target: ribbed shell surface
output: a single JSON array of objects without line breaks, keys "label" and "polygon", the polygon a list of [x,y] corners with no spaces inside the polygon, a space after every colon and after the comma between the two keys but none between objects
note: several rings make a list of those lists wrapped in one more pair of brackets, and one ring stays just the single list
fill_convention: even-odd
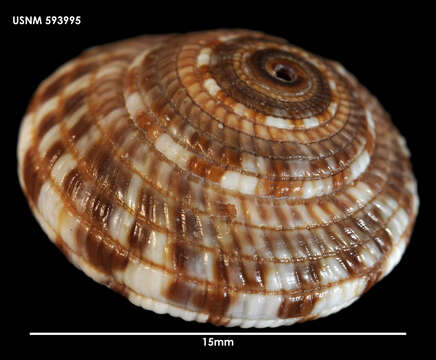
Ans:
[{"label": "ribbed shell surface", "polygon": [[331,314],[352,303],[398,263],[408,243],[418,208],[416,186],[405,142],[378,101],[338,63],[314,55],[279,38],[247,30],[220,30],[179,35],[145,36],[93,48],[64,65],[39,86],[23,120],[19,134],[18,157],[20,182],[33,212],[45,232],[71,262],[96,281],[114,289],[142,308],[193,320],[231,326],[262,327],[290,324]]}]

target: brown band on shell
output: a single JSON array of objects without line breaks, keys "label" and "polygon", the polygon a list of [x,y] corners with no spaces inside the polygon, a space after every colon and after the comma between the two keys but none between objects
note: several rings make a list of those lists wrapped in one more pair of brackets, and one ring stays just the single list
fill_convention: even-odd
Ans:
[{"label": "brown band on shell", "polygon": [[23,180],[26,188],[26,192],[29,199],[33,204],[37,203],[38,198],[41,187],[45,181],[40,177],[40,170],[37,162],[35,156],[33,149],[29,149],[26,153],[24,158],[22,167],[23,171]]},{"label": "brown band on shell", "polygon": [[59,121],[58,118],[55,113],[50,113],[45,116],[41,122],[38,127],[37,135],[39,138],[43,138],[46,133]]},{"label": "brown band on shell", "polygon": [[285,296],[280,306],[278,313],[278,317],[284,319],[299,317],[304,317],[309,315],[312,311],[315,305],[318,298],[316,293],[309,293],[305,295],[293,296],[287,297]]},{"label": "brown band on shell", "polygon": [[41,92],[38,97],[38,102],[43,103],[47,101],[57,95],[58,95],[65,85],[70,77],[70,73],[66,72],[68,73],[63,73],[62,75],[52,78],[50,82],[45,86]]},{"label": "brown band on shell", "polygon": [[62,142],[58,141],[52,145],[47,152],[45,156],[44,160],[47,164],[49,171],[53,166],[60,157],[65,153],[66,149]]}]

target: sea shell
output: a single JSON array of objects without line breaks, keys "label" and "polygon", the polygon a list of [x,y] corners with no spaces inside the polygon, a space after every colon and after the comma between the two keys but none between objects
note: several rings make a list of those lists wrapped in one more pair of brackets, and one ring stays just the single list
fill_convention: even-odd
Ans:
[{"label": "sea shell", "polygon": [[19,179],[33,213],[50,239],[58,246],[71,262],[97,282],[107,285],[146,309],[192,320],[230,326],[274,327],[326,316],[347,306],[389,272],[399,261],[409,241],[419,202],[406,143],[376,99],[337,62],[318,57],[284,40],[249,30],[219,30],[195,33],[139,37],[90,49],[61,67],[40,85],[21,124],[18,147]]}]

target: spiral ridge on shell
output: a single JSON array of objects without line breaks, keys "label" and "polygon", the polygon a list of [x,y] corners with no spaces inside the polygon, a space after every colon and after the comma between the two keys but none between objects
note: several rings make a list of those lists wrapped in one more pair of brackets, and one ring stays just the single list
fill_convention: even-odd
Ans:
[{"label": "spiral ridge on shell", "polygon": [[18,148],[19,180],[35,216],[50,239],[59,247],[69,260],[96,281],[115,289],[135,304],[156,312],[219,325],[250,327],[281,326],[329,315],[352,303],[398,263],[409,241],[419,202],[406,144],[381,105],[360,83],[337,62],[319,57],[276,37],[248,30],[218,30],[205,32],[139,37],[92,48],[56,70],[36,91],[21,125]]}]

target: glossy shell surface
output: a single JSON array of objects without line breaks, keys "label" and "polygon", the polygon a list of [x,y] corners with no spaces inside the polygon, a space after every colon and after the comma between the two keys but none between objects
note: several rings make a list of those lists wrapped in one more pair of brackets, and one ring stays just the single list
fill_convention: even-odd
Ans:
[{"label": "glossy shell surface", "polygon": [[416,186],[405,142],[378,101],[337,62],[321,58],[278,38],[247,30],[219,30],[178,35],[144,36],[89,49],[54,72],[36,91],[20,128],[18,150],[19,180],[35,216],[46,233],[71,262],[96,281],[117,290],[133,303],[153,311],[192,320],[230,326],[265,327],[284,325],[330,315],[353,302],[397,265],[409,241],[418,207]]}]

